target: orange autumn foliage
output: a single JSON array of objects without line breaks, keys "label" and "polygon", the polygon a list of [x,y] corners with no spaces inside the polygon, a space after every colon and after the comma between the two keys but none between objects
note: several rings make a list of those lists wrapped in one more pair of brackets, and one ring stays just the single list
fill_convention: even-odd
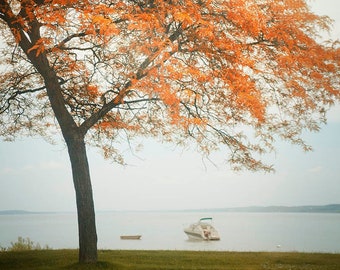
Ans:
[{"label": "orange autumn foliage", "polygon": [[[0,26],[5,43],[3,66],[7,67],[0,82],[1,114],[10,112],[12,118],[22,119],[14,124],[10,121],[1,120],[1,135],[6,136],[9,130],[20,130],[20,122],[25,129],[29,120],[31,132],[43,133],[40,121],[47,121],[47,117],[53,115],[50,107],[46,106],[48,95],[41,95],[45,90],[45,83],[41,76],[38,63],[45,63],[56,76],[65,108],[76,124],[95,146],[102,145],[107,156],[112,149],[112,155],[119,157],[112,141],[118,142],[125,136],[161,136],[166,140],[182,143],[188,140],[196,141],[204,155],[224,144],[230,150],[229,161],[237,168],[272,170],[271,166],[262,163],[257,155],[271,150],[276,136],[281,137],[308,149],[300,136],[303,129],[318,130],[320,124],[325,122],[325,113],[339,98],[339,46],[336,42],[318,43],[318,31],[329,29],[331,21],[328,17],[312,14],[305,0],[241,0],[237,1],[209,0],[127,0],[123,1],[87,0],[21,0],[14,1],[0,0]],[[244,134],[243,129],[249,130],[249,126],[254,132]],[[38,92],[39,98],[33,99]]]}]

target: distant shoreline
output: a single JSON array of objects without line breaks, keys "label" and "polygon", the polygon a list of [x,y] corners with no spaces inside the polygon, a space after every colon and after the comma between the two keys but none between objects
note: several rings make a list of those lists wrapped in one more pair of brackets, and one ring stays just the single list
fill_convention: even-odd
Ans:
[{"label": "distant shoreline", "polygon": [[2,210],[4,211],[0,211],[0,215],[25,215],[42,214],[56,214],[60,212],[36,212],[32,211],[18,210]]},{"label": "distant shoreline", "polygon": [[209,211],[213,210],[217,212],[241,212],[264,213],[340,213],[340,204],[329,204],[327,205],[318,205],[296,206],[261,206],[239,207],[230,208],[212,209],[208,209]]},{"label": "distant shoreline", "polygon": [[[230,212],[253,213],[340,213],[340,204],[329,204],[327,205],[318,205],[296,206],[257,206],[243,207],[221,208],[199,209],[171,210],[161,210],[139,211],[133,211],[129,210],[125,211],[114,211],[116,210],[108,211],[97,211],[97,213],[106,212]],[[20,210],[4,210],[0,211],[0,215],[21,215],[44,214],[49,214],[72,213],[76,213],[71,211],[69,212],[39,212]]]}]

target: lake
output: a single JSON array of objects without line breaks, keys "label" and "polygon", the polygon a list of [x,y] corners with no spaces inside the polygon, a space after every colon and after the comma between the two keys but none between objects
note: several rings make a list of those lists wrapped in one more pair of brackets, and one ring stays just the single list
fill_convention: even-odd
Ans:
[{"label": "lake", "polygon": [[[103,249],[189,250],[236,251],[288,251],[311,252],[323,252],[340,253],[340,214],[314,213],[273,213],[201,212],[101,212],[96,214],[98,239],[98,248]],[[77,220],[75,213],[58,213],[56,214],[0,215],[0,246],[7,247],[20,236],[29,238],[42,246],[47,245],[53,249],[68,248],[78,248]],[[221,241],[189,241],[183,230],[188,225],[199,220],[200,217],[213,217],[213,224],[219,232],[221,237]],[[121,240],[119,235],[129,235],[131,234],[142,234],[142,240]]]}]

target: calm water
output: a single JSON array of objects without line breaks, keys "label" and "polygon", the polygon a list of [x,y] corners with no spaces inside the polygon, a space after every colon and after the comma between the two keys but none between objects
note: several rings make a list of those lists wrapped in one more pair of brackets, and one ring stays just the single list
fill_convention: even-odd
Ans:
[{"label": "calm water", "polygon": [[[340,253],[340,214],[282,213],[216,213],[176,212],[108,212],[106,213],[97,213],[98,248],[103,249],[147,249],[186,250],[268,251],[332,252]],[[42,245],[46,244],[53,248],[77,248],[78,244],[77,231],[77,223],[75,214],[37,214],[35,215],[0,215],[0,246],[7,247],[13,242],[17,241],[18,236],[28,237],[33,241]],[[205,216],[213,217],[215,226],[221,237],[221,241],[189,241],[183,231],[183,227]],[[142,234],[142,240],[120,240],[120,236],[126,234]]]}]

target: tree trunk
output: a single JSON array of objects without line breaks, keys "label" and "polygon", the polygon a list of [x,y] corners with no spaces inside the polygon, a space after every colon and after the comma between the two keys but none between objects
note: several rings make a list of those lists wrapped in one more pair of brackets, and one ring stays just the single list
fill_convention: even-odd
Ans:
[{"label": "tree trunk", "polygon": [[72,138],[66,140],[67,145],[72,168],[73,179],[76,197],[78,220],[79,246],[79,263],[97,263],[97,239],[94,204],[89,168],[86,151],[86,145],[85,147],[84,137],[80,136],[73,136]]},{"label": "tree trunk", "polygon": [[[97,260],[97,238],[93,197],[88,163],[84,138],[87,131],[92,125],[87,125],[87,128],[80,129],[67,109],[58,76],[54,66],[50,65],[49,60],[45,51],[38,53],[34,49],[40,39],[40,27],[42,26],[35,17],[23,18],[28,25],[21,24],[15,18],[17,16],[11,13],[12,8],[9,4],[10,1],[1,1],[1,19],[6,21],[15,38],[20,33],[19,45],[26,54],[28,58],[44,80],[47,94],[53,110],[61,129],[67,145],[72,168],[73,179],[76,197],[78,220],[79,244],[79,263],[95,263]],[[27,8],[30,4],[26,1],[20,12],[26,15]],[[21,18],[22,14],[18,14],[18,18]],[[28,32],[25,27],[29,28]],[[34,12],[30,15],[34,16]]]}]

